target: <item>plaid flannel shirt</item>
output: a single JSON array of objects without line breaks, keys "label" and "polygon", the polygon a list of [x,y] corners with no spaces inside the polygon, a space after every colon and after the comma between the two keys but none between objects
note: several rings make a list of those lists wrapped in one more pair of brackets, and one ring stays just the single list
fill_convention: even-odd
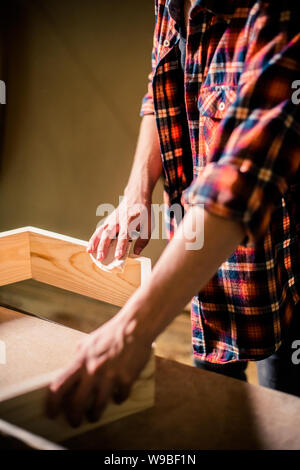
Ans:
[{"label": "plaid flannel shirt", "polygon": [[[181,8],[180,0],[156,0],[154,42],[148,91],[143,101],[141,115],[155,114],[158,128],[165,179],[165,192],[169,205],[180,200],[183,205],[204,204],[206,210],[223,217],[237,220],[244,224],[247,236],[231,257],[225,261],[204,289],[193,299],[191,312],[194,355],[198,358],[217,363],[241,360],[259,360],[272,354],[282,343],[300,295],[300,196],[299,173],[300,154],[299,93],[295,87],[300,84],[300,39],[298,14],[291,0],[265,2],[254,0],[209,1],[197,0],[190,13],[188,29],[184,85],[181,80],[178,45]],[[174,229],[174,219],[169,218],[170,237]]]}]

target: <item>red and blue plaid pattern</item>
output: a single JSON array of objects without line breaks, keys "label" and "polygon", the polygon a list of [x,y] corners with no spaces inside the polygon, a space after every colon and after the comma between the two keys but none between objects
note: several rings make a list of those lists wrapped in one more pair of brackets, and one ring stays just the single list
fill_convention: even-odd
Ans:
[{"label": "red and blue plaid pattern", "polygon": [[[190,14],[188,33],[184,85],[181,79],[178,44],[179,36],[180,0],[156,0],[154,43],[148,93],[144,98],[141,114],[155,113],[160,140],[165,177],[165,192],[169,204],[180,201],[185,206],[201,203],[212,213],[242,222],[246,228],[247,237],[230,258],[222,264],[213,278],[192,302],[193,354],[198,358],[217,363],[241,360],[259,360],[272,354],[281,344],[300,296],[300,202],[299,166],[300,162],[300,141],[299,104],[292,99],[294,82],[300,79],[300,47],[299,18],[291,0],[265,2],[252,0],[236,0],[217,2],[197,0]],[[174,230],[173,219],[169,219],[170,237]]]}]

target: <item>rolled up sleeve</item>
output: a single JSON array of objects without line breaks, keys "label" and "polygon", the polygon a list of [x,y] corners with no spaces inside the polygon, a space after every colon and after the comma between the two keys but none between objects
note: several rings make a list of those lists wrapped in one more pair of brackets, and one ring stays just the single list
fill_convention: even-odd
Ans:
[{"label": "rolled up sleeve", "polygon": [[300,142],[299,105],[293,97],[294,89],[292,84],[299,80],[300,66],[300,33],[287,41],[278,54],[281,35],[276,38],[261,52],[247,58],[239,83],[236,100],[231,106],[219,126],[209,154],[207,165],[188,189],[183,193],[182,202],[189,205],[204,204],[205,208],[214,214],[239,221],[244,225],[247,234],[252,241],[260,239],[265,233],[269,225],[273,210],[281,200],[289,185],[294,180],[300,165]]},{"label": "rolled up sleeve", "polygon": [[148,90],[146,94],[145,94],[143,98],[140,112],[140,116],[142,117],[146,115],[151,115],[155,114],[154,108],[153,95],[152,81],[153,77],[153,72],[151,72],[148,77]]},{"label": "rolled up sleeve", "polygon": [[140,112],[141,117],[151,114],[155,114],[153,96],[153,88],[152,83],[155,70],[157,62],[157,49],[158,45],[157,34],[157,28],[158,6],[158,1],[156,0],[155,3],[155,25],[153,39],[153,44],[152,53],[151,57],[152,69],[148,77],[148,87],[147,91],[142,100]]}]

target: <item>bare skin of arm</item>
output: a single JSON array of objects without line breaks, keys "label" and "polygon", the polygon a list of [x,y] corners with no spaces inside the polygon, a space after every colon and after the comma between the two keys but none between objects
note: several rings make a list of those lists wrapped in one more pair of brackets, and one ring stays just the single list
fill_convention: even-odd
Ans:
[{"label": "bare skin of arm", "polygon": [[118,241],[115,254],[116,258],[121,258],[126,251],[129,239],[128,228],[130,223],[140,215],[143,209],[147,208],[148,226],[148,231],[147,235],[137,239],[135,243],[134,250],[135,254],[139,254],[149,241],[151,234],[151,223],[150,225],[152,195],[154,188],[162,172],[162,164],[158,134],[154,115],[145,115],[142,120],[139,136],[132,169],[128,182],[124,192],[125,197],[123,201],[118,207],[93,234],[90,241],[88,249],[89,252],[97,252],[97,259],[100,261],[105,258],[111,241],[114,236],[118,236]]},{"label": "bare skin of arm", "polygon": [[[115,317],[94,332],[79,346],[77,354],[73,362],[50,387],[47,410],[50,417],[54,417],[62,411],[72,426],[79,426],[85,416],[92,422],[99,419],[108,401],[111,397],[119,404],[128,397],[131,388],[150,356],[152,342],[181,311],[186,304],[210,279],[224,260],[229,257],[244,237],[244,232],[239,223],[212,215],[199,206],[192,206],[183,219],[173,239],[168,245],[156,265],[147,284],[139,288]],[[204,216],[205,237],[203,249],[191,250],[185,249],[190,239],[184,234],[195,233],[196,228],[201,226],[198,221]]]}]

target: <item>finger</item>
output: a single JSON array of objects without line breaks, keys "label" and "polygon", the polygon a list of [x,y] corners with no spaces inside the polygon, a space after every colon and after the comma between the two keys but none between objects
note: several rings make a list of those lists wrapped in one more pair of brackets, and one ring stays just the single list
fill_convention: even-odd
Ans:
[{"label": "finger", "polygon": [[107,227],[102,233],[98,246],[97,253],[97,258],[100,262],[101,261],[106,257],[110,243],[116,234],[116,227]]},{"label": "finger", "polygon": [[99,383],[95,393],[93,403],[90,408],[86,412],[86,416],[89,422],[97,422],[100,418],[104,411],[110,398],[113,385],[112,381],[108,380],[103,377],[101,382]]},{"label": "finger", "polygon": [[81,379],[76,388],[71,395],[67,397],[65,404],[65,413],[67,420],[72,427],[78,427],[82,422],[84,415],[85,410],[88,408],[92,400],[93,392],[94,381],[94,377],[85,373],[81,376]]},{"label": "finger", "polygon": [[96,251],[104,228],[104,225],[101,225],[94,233],[90,239],[88,244],[87,251],[90,253],[92,253]]},{"label": "finger", "polygon": [[118,240],[116,247],[115,253],[115,257],[119,259],[123,257],[125,254],[128,248],[129,242],[129,238],[126,232],[122,231],[124,232],[119,233]]},{"label": "finger", "polygon": [[46,402],[46,413],[49,418],[54,418],[59,414],[65,394],[67,394],[78,381],[80,377],[80,367],[78,363],[73,363],[72,367],[63,372],[49,387]]},{"label": "finger", "polygon": [[79,353],[80,353],[80,352],[82,349],[84,345],[84,341],[82,340],[81,340],[77,343],[76,348],[76,352]]},{"label": "finger", "polygon": [[134,248],[134,254],[139,255],[142,251],[147,245],[150,239],[138,238],[135,243]]}]

